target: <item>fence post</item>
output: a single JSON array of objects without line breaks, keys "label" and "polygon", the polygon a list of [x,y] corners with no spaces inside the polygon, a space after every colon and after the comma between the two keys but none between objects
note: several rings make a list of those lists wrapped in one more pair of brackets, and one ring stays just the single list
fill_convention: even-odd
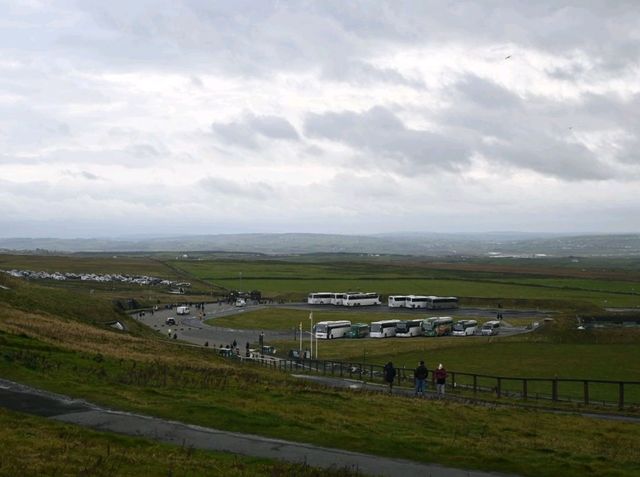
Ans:
[{"label": "fence post", "polygon": [[476,394],[477,394],[477,376],[475,373],[473,376],[473,393]]},{"label": "fence post", "polygon": [[552,380],[552,399],[553,401],[557,401],[558,399],[558,381],[557,377]]},{"label": "fence post", "polygon": [[497,384],[496,388],[497,398],[500,398],[501,396],[501,378],[499,377],[497,377]]},{"label": "fence post", "polygon": [[340,376],[342,379],[343,375],[343,364],[341,361],[340,366]]},{"label": "fence post", "polygon": [[589,381],[585,380],[584,383],[584,404],[587,405],[588,405],[590,400],[589,397]]},{"label": "fence post", "polygon": [[528,394],[528,381],[525,377],[525,379],[523,379],[523,399],[526,400],[527,400]]},{"label": "fence post", "polygon": [[372,381],[374,376],[373,373],[373,365],[370,365],[370,378]]},{"label": "fence post", "polygon": [[456,386],[455,376],[455,372],[451,372],[451,391],[454,391]]},{"label": "fence post", "polygon": [[619,382],[618,404],[619,409],[623,409],[624,407],[624,382]]}]

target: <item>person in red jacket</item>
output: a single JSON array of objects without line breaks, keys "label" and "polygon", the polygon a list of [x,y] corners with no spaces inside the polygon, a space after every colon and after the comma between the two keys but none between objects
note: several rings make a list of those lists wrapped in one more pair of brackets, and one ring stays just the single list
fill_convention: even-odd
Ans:
[{"label": "person in red jacket", "polygon": [[444,396],[445,392],[445,387],[447,375],[446,370],[441,363],[438,367],[434,374],[436,382],[437,394],[440,396]]}]

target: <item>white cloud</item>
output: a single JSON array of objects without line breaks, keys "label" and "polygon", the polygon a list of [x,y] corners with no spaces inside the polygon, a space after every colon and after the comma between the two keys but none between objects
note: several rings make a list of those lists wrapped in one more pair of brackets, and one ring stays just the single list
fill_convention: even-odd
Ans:
[{"label": "white cloud", "polygon": [[637,190],[640,183],[640,61],[640,36],[635,24],[640,8],[635,2],[536,2],[527,4],[502,1],[443,4],[439,2],[213,2],[201,0],[121,2],[6,2],[0,22],[0,101],[0,234],[63,235],[66,227],[75,234],[164,231],[167,222],[185,223],[186,232],[280,231],[377,232],[408,229],[450,231],[497,230],[627,231],[640,212]]}]

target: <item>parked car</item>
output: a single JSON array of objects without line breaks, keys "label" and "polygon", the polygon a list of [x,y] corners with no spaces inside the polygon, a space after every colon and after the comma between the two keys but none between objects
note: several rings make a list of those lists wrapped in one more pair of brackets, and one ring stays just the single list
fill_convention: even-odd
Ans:
[{"label": "parked car", "polygon": [[165,321],[166,325],[176,325],[176,321],[175,318],[171,317],[167,317]]}]

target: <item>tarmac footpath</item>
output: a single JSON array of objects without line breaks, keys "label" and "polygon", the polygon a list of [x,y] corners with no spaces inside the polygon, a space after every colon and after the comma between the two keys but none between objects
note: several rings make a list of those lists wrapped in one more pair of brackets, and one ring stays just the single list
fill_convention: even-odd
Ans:
[{"label": "tarmac footpath", "polygon": [[436,477],[506,477],[506,474],[466,470],[378,456],[247,434],[225,431],[137,414],[106,409],[85,401],[37,389],[10,381],[0,379],[0,406],[12,410],[40,416],[97,430],[147,438],[166,443],[206,450],[211,450],[305,464],[320,468],[350,469],[371,476]]}]

